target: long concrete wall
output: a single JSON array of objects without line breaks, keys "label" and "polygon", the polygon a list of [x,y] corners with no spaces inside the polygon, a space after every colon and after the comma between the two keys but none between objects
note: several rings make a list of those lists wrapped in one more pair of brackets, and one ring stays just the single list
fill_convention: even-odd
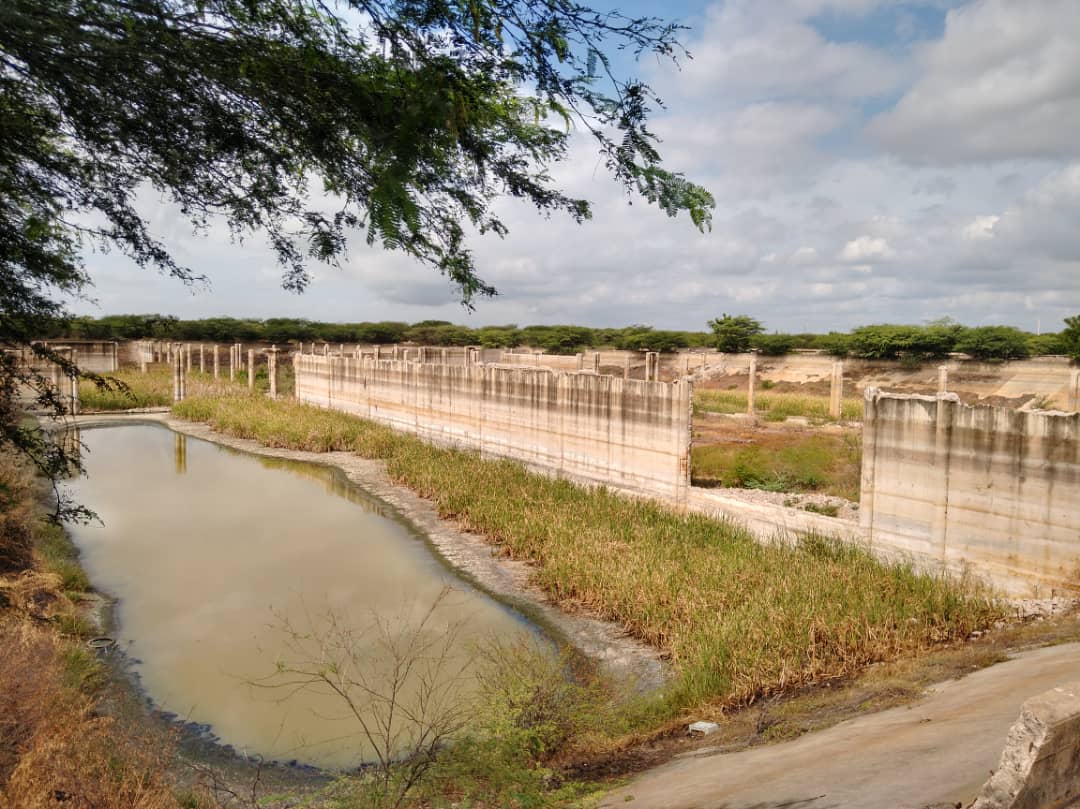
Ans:
[{"label": "long concrete wall", "polygon": [[585,373],[558,373],[542,370],[478,366],[452,366],[355,357],[300,354],[294,357],[297,399],[359,415],[440,444],[478,449],[482,454],[518,459],[531,467],[579,481],[590,482],[685,503],[689,480],[690,425],[692,386],[687,383],[650,383]]},{"label": "long concrete wall", "polygon": [[872,547],[887,546],[938,560],[952,570],[967,566],[1010,591],[1028,593],[1033,585],[1042,591],[1080,588],[1080,413],[1026,412],[1005,408],[963,405],[954,393],[934,396],[886,394],[868,388],[865,398],[860,522],[865,537]]}]

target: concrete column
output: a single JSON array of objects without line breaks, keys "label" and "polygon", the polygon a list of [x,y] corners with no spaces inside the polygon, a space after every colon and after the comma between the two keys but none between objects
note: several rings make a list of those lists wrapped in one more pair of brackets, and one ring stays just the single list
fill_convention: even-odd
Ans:
[{"label": "concrete column", "polygon": [[144,341],[140,343],[139,349],[140,369],[141,374],[146,374],[148,369],[147,366],[147,357],[149,349],[146,342]]},{"label": "concrete column", "polygon": [[703,350],[700,354],[700,365],[699,367],[701,371],[705,371],[707,368],[707,354]]},{"label": "concrete column", "polygon": [[627,381],[630,377],[631,365],[631,355],[626,353],[624,360],[623,379]]},{"label": "concrete column", "polygon": [[248,386],[249,390],[254,391],[255,379],[255,375],[254,371],[255,365],[255,353],[254,349],[248,349]]},{"label": "concrete column", "polygon": [[937,390],[938,394],[947,392],[948,382],[948,368],[945,364],[938,367],[938,385]]},{"label": "concrete column", "polygon": [[[70,376],[70,411],[72,415],[78,415],[80,408],[79,385],[79,379],[77,371],[73,371]],[[70,355],[72,364],[77,368],[78,360],[78,351],[73,348]]]},{"label": "concrete column", "polygon": [[329,343],[325,343],[324,346],[324,356],[330,356],[330,350]]},{"label": "concrete column", "polygon": [[393,355],[392,359],[396,361],[400,359],[400,345],[395,344],[393,348]]},{"label": "concrete column", "polygon": [[199,343],[199,369],[200,373],[205,373],[205,347],[203,343]]},{"label": "concrete column", "polygon": [[185,360],[186,368],[186,373],[190,373],[192,369],[192,348],[190,343],[186,343],[184,347]]},{"label": "concrete column", "polygon": [[877,389],[868,386],[864,391],[864,409],[862,435],[862,449],[859,524],[863,540],[872,549],[874,540],[874,497],[876,473],[877,417]]},{"label": "concrete column", "polygon": [[1070,379],[1068,393],[1068,410],[1073,411],[1080,409],[1080,370],[1072,370],[1070,374]]},{"label": "concrete column", "polygon": [[440,362],[443,366],[448,364],[448,348],[440,348]]},{"label": "concrete column", "polygon": [[600,373],[600,353],[598,352],[594,352],[592,361],[593,367],[593,371],[598,374]]},{"label": "concrete column", "polygon": [[690,376],[690,353],[688,352],[683,355],[684,364],[683,373],[684,378]]},{"label": "concrete column", "polygon": [[660,356],[658,352],[647,352],[647,378],[651,381],[655,382],[659,381]]},{"label": "concrete column", "polygon": [[116,341],[112,341],[112,371],[119,371],[119,366],[118,345]]},{"label": "concrete column", "polygon": [[294,370],[294,399],[299,402],[300,372],[299,366],[301,354],[299,353],[294,353],[292,359]]},{"label": "concrete column", "polygon": [[843,366],[841,361],[834,361],[832,367],[832,374],[830,391],[829,416],[835,419],[840,419],[842,414],[843,376]]},{"label": "concrete column", "polygon": [[219,371],[220,367],[219,350],[219,346],[215,343],[213,346],[213,373],[214,379],[218,379],[220,374]]},{"label": "concrete column", "polygon": [[237,354],[236,345],[232,344],[230,347],[229,358],[229,379],[231,382],[236,380],[237,364]]},{"label": "concrete column", "polygon": [[576,355],[577,365],[577,370],[584,370],[584,353],[577,353]]},{"label": "concrete column", "polygon": [[755,417],[755,392],[757,368],[757,354],[751,354],[749,363],[748,386],[748,398],[747,413],[751,418]]},{"label": "concrete column", "polygon": [[182,367],[178,357],[172,362],[173,382],[173,401],[178,402],[182,400],[182,392],[180,379],[181,367]]},{"label": "concrete column", "polygon": [[277,399],[277,374],[276,370],[278,349],[273,345],[268,354],[269,395],[271,399]]}]

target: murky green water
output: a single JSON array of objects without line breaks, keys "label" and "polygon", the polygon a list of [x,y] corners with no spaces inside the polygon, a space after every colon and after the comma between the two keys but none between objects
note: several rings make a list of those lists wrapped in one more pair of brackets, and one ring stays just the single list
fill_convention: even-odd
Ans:
[{"label": "murky green water", "polygon": [[[457,678],[476,642],[532,630],[521,616],[456,578],[412,530],[380,504],[327,468],[242,454],[152,425],[83,430],[88,476],[74,483],[76,498],[95,509],[105,524],[75,527],[73,533],[92,583],[118,598],[116,638],[136,663],[143,687],[158,706],[191,721],[210,724],[214,733],[243,753],[341,768],[372,758],[372,749],[342,699],[328,685],[295,689],[308,675],[275,675],[278,664],[297,664],[310,675],[347,678],[369,719],[386,706],[379,702],[391,679],[393,651],[416,639],[426,644],[412,673],[429,675],[440,683],[436,698],[460,702],[468,695],[468,677]],[[415,676],[402,690],[404,705],[412,706],[419,694]],[[421,635],[412,634],[447,586],[453,587],[430,616]]]}]

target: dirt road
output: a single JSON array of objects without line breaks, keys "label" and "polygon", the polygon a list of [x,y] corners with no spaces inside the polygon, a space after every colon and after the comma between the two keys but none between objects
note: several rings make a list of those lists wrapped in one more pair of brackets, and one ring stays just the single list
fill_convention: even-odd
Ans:
[{"label": "dirt road", "polygon": [[918,703],[858,718],[792,741],[729,754],[698,752],[692,757],[681,758],[636,777],[630,784],[608,795],[600,807],[632,809],[901,809],[943,803],[968,805],[999,760],[1008,731],[1025,699],[1080,676],[1080,642],[1027,651],[1008,661],[934,687]]}]

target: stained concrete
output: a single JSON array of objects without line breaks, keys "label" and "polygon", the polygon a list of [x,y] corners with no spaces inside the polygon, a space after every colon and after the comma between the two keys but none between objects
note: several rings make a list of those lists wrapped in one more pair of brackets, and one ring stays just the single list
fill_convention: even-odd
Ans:
[{"label": "stained concrete", "polygon": [[1027,698],[1074,679],[1080,667],[1080,644],[1072,643],[1020,653],[1011,660],[929,689],[926,697],[918,703],[847,721],[826,730],[781,743],[729,754],[701,751],[647,772],[606,796],[600,807],[640,809],[911,809],[936,804],[969,805],[998,763],[1010,728]]}]

